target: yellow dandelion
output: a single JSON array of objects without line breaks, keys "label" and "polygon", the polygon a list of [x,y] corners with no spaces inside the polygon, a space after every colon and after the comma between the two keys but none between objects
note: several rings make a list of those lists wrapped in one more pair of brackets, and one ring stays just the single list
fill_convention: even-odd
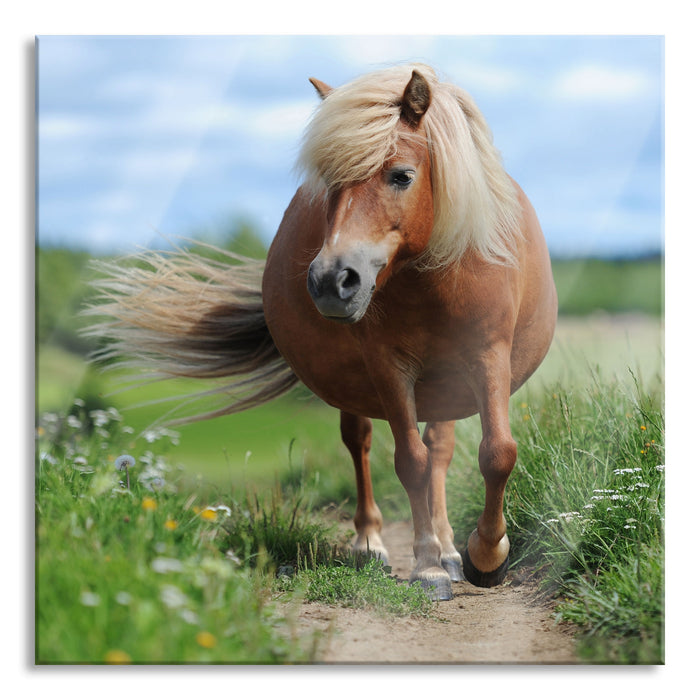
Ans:
[{"label": "yellow dandelion", "polygon": [[203,519],[210,521],[216,520],[217,516],[217,511],[212,508],[206,508],[199,513]]},{"label": "yellow dandelion", "polygon": [[528,414],[524,414],[523,416],[523,420],[526,421],[530,420],[530,415]]},{"label": "yellow dandelion", "polygon": [[640,430],[645,431],[647,430],[647,427],[645,425],[641,425],[640,428]]},{"label": "yellow dandelion", "polygon": [[165,521],[164,526],[167,530],[174,531],[177,527],[177,522],[171,519],[169,519]]},{"label": "yellow dandelion", "polygon": [[196,642],[201,646],[206,649],[210,649],[216,646],[217,641],[213,634],[207,631],[199,631],[196,636]]},{"label": "yellow dandelion", "polygon": [[199,506],[195,505],[194,507],[193,505],[193,510],[195,514],[199,514],[201,512],[201,508]]},{"label": "yellow dandelion", "polygon": [[132,660],[130,656],[122,650],[118,649],[112,649],[107,652],[104,657],[104,662],[108,664],[130,664]]},{"label": "yellow dandelion", "polygon": [[157,509],[157,502],[153,498],[147,497],[142,500],[142,509],[148,511],[153,511]]}]

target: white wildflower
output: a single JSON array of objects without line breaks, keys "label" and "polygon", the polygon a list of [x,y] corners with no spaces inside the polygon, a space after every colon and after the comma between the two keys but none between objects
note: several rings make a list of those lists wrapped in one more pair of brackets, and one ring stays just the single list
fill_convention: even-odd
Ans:
[{"label": "white wildflower", "polygon": [[173,585],[166,585],[161,587],[160,596],[161,601],[168,607],[174,609],[183,607],[187,605],[189,601],[187,596],[177,587]]},{"label": "white wildflower", "polygon": [[132,600],[132,595],[125,591],[120,591],[115,595],[115,599],[117,603],[124,606],[128,606]]},{"label": "white wildflower", "polygon": [[73,415],[69,415],[67,418],[67,423],[69,427],[73,428],[78,429],[82,427],[82,423],[79,418]]},{"label": "white wildflower", "polygon": [[181,561],[177,559],[164,557],[155,557],[151,564],[151,568],[158,573],[163,573],[182,572],[184,567]]},{"label": "white wildflower", "polygon": [[199,618],[197,614],[191,610],[186,608],[184,608],[179,611],[179,616],[187,623],[193,625],[199,625]]},{"label": "white wildflower", "polygon": [[101,600],[100,596],[98,594],[88,591],[83,591],[80,596],[80,601],[82,605],[89,607],[95,607],[99,605]]}]

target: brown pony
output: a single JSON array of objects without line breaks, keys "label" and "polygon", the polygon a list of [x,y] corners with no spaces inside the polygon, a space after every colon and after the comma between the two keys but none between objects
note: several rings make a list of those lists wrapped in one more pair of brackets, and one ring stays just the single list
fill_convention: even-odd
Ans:
[{"label": "brown pony", "polygon": [[[388,420],[395,442],[395,470],[407,493],[413,517],[415,566],[410,581],[418,581],[437,599],[451,599],[451,580],[466,579],[479,586],[496,586],[506,575],[509,547],[503,510],[504,489],[517,457],[508,421],[509,396],[538,368],[550,345],[558,311],[548,252],[533,207],[517,184],[505,173],[483,117],[467,93],[438,79],[429,66],[398,66],[365,76],[337,89],[311,79],[322,100],[307,129],[299,161],[306,178],[287,209],[264,265],[235,257],[219,263],[183,250],[173,255],[145,253],[137,266],[108,265],[109,277],[100,282],[105,299],[92,311],[112,317],[91,332],[112,337],[102,357],[129,355],[154,367],[160,376],[238,377],[221,391],[239,394],[233,403],[202,417],[246,409],[285,392],[298,380],[341,413],[341,435],[354,461],[358,494],[355,548],[388,558],[381,539],[382,517],[373,497],[369,461],[373,418]],[[486,485],[484,510],[468,540],[463,559],[455,547],[446,509],[445,480],[455,443],[455,420],[479,413],[483,432],[478,464]],[[417,423],[427,422],[422,437]]]}]

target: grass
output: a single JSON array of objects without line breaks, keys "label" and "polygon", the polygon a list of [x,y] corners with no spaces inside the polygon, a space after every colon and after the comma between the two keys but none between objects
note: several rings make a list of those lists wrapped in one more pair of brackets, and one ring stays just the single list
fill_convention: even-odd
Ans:
[{"label": "grass", "polygon": [[[512,406],[512,429],[519,446],[518,462],[508,485],[505,516],[509,525],[512,566],[530,573],[559,598],[558,618],[576,623],[583,631],[580,650],[583,659],[596,663],[663,663],[664,539],[664,424],[661,386],[646,389],[633,382],[609,381],[601,384],[594,375],[585,389],[574,391],[556,387]],[[464,540],[474,525],[482,507],[483,487],[477,471],[462,468],[451,471],[449,488],[456,538]],[[457,463],[475,463],[478,442],[473,425],[465,425],[458,442],[462,447]]]},{"label": "grass", "polygon": [[[317,512],[331,502],[353,512],[354,480],[349,458],[338,437],[337,413],[308,398],[277,402],[252,412],[172,432],[140,432],[162,408],[107,410],[102,390],[86,373],[76,391],[86,389],[84,406],[68,404],[67,410],[52,411],[39,426],[37,475],[37,658],[43,663],[100,663],[125,657],[136,663],[292,663],[313,660],[318,639],[300,636],[280,600],[316,597],[336,605],[368,605],[379,611],[387,600],[392,614],[425,614],[380,566],[374,571],[336,566],[348,563],[336,545],[346,540]],[[564,318],[546,364],[511,402],[512,429],[519,444],[519,460],[507,489],[506,508],[514,571],[539,581],[558,601],[557,616],[581,627],[581,657],[592,663],[660,663],[663,659],[664,517],[664,451],[663,382],[656,377],[664,359],[660,351],[661,323],[628,318],[625,326],[602,316],[575,324]],[[478,420],[469,418],[458,426],[458,449],[448,479],[448,504],[459,547],[463,545],[483,505],[483,484],[476,465],[480,431]],[[384,424],[376,422],[373,449],[375,493],[387,520],[408,517],[407,500],[393,472],[391,438]],[[66,357],[47,353],[40,362],[39,398],[45,395],[46,367],[57,377],[77,377],[76,365],[61,374]],[[113,459],[127,452],[137,459],[128,493],[119,486]],[[153,492],[147,487],[161,478],[167,487]],[[156,570],[170,560],[180,562],[170,571]],[[154,499],[155,510],[144,509],[144,499]],[[256,483],[258,496],[245,492]]]},{"label": "grass", "polygon": [[[45,414],[37,428],[36,507],[36,658],[38,664],[207,663],[255,664],[314,662],[319,640],[318,633],[298,634],[291,601],[323,595],[332,603],[375,608],[384,614],[425,614],[431,605],[422,591],[400,585],[381,568],[344,554],[343,537],[328,521],[313,513],[301,497],[286,498],[280,489],[263,497],[249,495],[244,501],[213,488],[191,491],[191,483],[164,457],[178,434],[167,431],[136,439],[117,410],[87,410],[79,399],[69,415]],[[357,577],[355,589],[336,572],[340,566],[348,578]],[[131,455],[120,454],[127,441]]]}]

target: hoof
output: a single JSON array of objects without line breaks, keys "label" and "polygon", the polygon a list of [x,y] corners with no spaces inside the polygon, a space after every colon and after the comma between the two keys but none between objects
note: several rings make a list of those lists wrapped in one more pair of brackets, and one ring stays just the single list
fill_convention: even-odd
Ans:
[{"label": "hoof", "polygon": [[[422,577],[417,577],[411,580],[411,584],[418,582],[421,586],[431,601],[447,601],[453,598],[452,588],[450,580],[443,570],[439,569],[440,574],[429,574]],[[435,567],[430,571],[438,571]]]},{"label": "hoof", "polygon": [[441,566],[448,574],[451,581],[456,582],[463,581],[465,580],[461,558],[453,558],[451,559],[441,559]]},{"label": "hoof", "polygon": [[509,556],[505,560],[496,570],[489,572],[483,572],[479,570],[473,565],[469,556],[468,549],[464,551],[463,564],[464,577],[474,586],[488,588],[496,586],[502,583],[507,573],[509,562]]}]

